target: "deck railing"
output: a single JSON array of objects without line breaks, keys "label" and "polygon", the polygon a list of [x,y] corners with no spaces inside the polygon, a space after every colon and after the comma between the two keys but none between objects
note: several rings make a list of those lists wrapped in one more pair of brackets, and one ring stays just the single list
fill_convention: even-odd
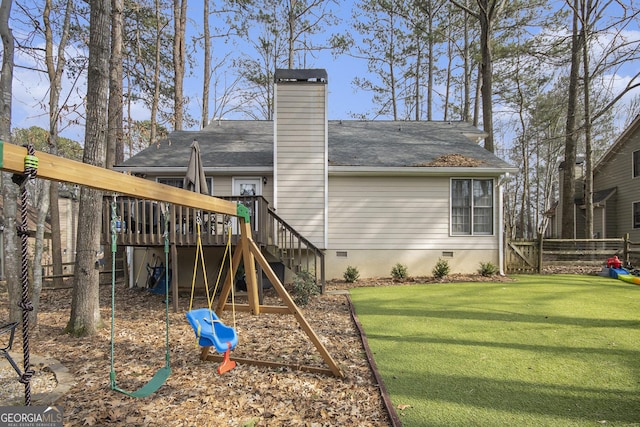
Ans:
[{"label": "deck railing", "polygon": [[[202,246],[224,246],[227,242],[230,232],[233,245],[239,240],[237,218],[214,212],[161,203],[128,197],[118,197],[115,201],[105,196],[103,214],[103,243],[111,244],[111,225],[112,213],[115,213],[116,244],[124,246],[164,246],[165,221],[168,220],[168,235],[170,244],[178,246],[195,246],[197,241],[197,222],[200,222]],[[220,198],[243,204],[249,208],[254,241],[262,248],[294,272],[306,270],[314,274],[318,283],[324,286],[325,278],[324,253],[277,215],[270,207],[268,201],[261,196],[234,196]]]}]

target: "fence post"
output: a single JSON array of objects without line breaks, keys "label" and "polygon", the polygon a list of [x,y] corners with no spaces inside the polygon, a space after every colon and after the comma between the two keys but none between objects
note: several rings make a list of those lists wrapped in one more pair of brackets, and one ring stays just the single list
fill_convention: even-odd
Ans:
[{"label": "fence post", "polygon": [[537,265],[538,269],[538,274],[541,274],[543,269],[543,233],[538,233],[538,248],[537,246],[538,252],[538,261]]},{"label": "fence post", "polygon": [[625,262],[625,266],[628,266],[630,262],[630,248],[629,233],[625,233],[624,238],[624,245],[623,253]]}]

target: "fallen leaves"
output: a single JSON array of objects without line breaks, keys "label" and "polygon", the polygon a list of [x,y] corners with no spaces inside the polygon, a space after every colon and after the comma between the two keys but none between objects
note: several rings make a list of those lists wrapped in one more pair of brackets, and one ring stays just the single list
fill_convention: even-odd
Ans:
[{"label": "fallen leaves", "polygon": [[443,155],[433,160],[433,161],[416,164],[413,166],[420,167],[476,167],[484,164],[484,161],[472,158],[459,154],[450,154],[446,155]]},{"label": "fallen leaves", "polygon": [[[40,327],[31,340],[31,352],[55,358],[70,370],[77,384],[56,403],[64,408],[65,426],[124,425],[202,426],[245,425],[254,427],[292,425],[321,426],[389,426],[389,421],[362,348],[358,333],[351,320],[344,295],[324,295],[314,298],[303,310],[306,318],[346,375],[343,379],[291,370],[242,365],[221,376],[215,373],[216,363],[199,361],[200,350],[195,344],[195,336],[184,316],[189,304],[188,297],[179,299],[179,313],[170,313],[171,376],[157,393],[142,399],[134,399],[110,390],[110,287],[101,287],[101,314],[107,326],[90,338],[74,338],[61,333],[68,320],[71,290],[45,290],[41,299]],[[118,387],[134,391],[151,378],[156,370],[164,365],[164,305],[161,297],[118,287],[116,291],[115,367]],[[231,356],[272,361],[284,361],[304,365],[327,367],[292,315],[262,314],[255,316],[241,312],[235,314],[239,343]],[[7,302],[0,300],[0,318],[6,317]],[[277,297],[266,295],[265,304],[279,304]],[[231,313],[224,313],[222,321],[233,325]],[[206,299],[195,302],[206,307]]]}]

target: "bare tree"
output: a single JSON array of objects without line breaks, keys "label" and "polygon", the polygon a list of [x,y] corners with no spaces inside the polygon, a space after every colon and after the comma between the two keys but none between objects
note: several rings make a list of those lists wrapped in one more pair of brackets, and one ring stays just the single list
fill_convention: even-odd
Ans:
[{"label": "bare tree", "polygon": [[491,152],[494,152],[493,118],[493,50],[492,48],[494,25],[504,6],[506,0],[476,0],[478,7],[477,12],[454,0],[449,0],[454,4],[478,20],[480,24],[480,49],[481,53],[480,68],[480,73],[482,80],[481,92],[482,98],[483,129],[488,135],[484,141],[484,148]]},{"label": "bare tree", "polygon": [[336,52],[345,53],[357,59],[361,59],[367,62],[369,76],[357,77],[352,82],[357,88],[373,93],[374,111],[370,114],[375,117],[388,115],[394,120],[405,119],[400,116],[400,92],[405,82],[404,77],[408,60],[406,45],[407,29],[404,25],[403,10],[404,3],[394,0],[390,1],[368,0],[358,4],[358,9],[352,12],[352,23],[353,33],[346,33],[334,36],[332,42]]},{"label": "bare tree", "polygon": [[209,14],[209,0],[203,0],[203,9],[204,53],[203,91],[202,94],[202,107],[201,128],[205,128],[207,126],[209,119],[209,105],[210,95],[211,73],[211,40]]},{"label": "bare tree", "polygon": [[252,3],[252,9],[246,8],[238,18],[238,33],[243,35],[245,26],[249,28],[247,37],[254,50],[238,59],[235,64],[245,85],[238,90],[243,91],[244,112],[251,117],[270,120],[273,116],[273,76],[276,68],[309,68],[312,64],[313,55],[320,50],[329,49],[329,44],[318,41],[317,35],[322,33],[326,25],[331,25],[335,18],[329,6],[335,1],[317,0],[288,0],[284,2],[275,0],[257,0]]},{"label": "bare tree", "polygon": [[182,130],[184,119],[184,100],[183,87],[185,71],[185,38],[186,28],[187,0],[174,0],[174,43],[173,47],[174,73],[175,78],[174,85],[174,115],[175,117],[174,130]]},{"label": "bare tree", "polygon": [[[599,123],[609,118],[609,112],[628,92],[640,86],[640,70],[634,73],[624,88],[615,93],[610,90],[603,90],[601,85],[594,91],[593,79],[599,79],[605,74],[616,74],[622,66],[635,62],[640,59],[640,41],[633,37],[628,37],[625,30],[637,20],[640,12],[628,6],[612,5],[610,1],[590,0],[579,0],[579,10],[573,12],[578,16],[582,42],[583,123],[581,127],[584,132],[585,148],[585,192],[584,199],[586,212],[585,237],[590,238],[594,237],[593,170],[595,162],[594,147],[595,129]],[[622,12],[619,16],[607,11],[612,8]],[[597,96],[603,93],[607,94],[605,100]],[[598,36],[602,34],[607,36],[603,38]]]},{"label": "bare tree", "polygon": [[[73,2],[69,0],[65,4],[63,14],[63,20],[60,31],[60,38],[57,42],[57,56],[54,52],[54,27],[55,17],[52,21],[52,13],[53,5],[51,0],[46,0],[43,17],[45,36],[45,64],[50,84],[49,97],[49,143],[48,150],[51,154],[58,155],[59,120],[61,109],[59,105],[62,89],[62,79],[66,66],[66,50],[69,40],[70,25]],[[49,190],[51,234],[52,258],[54,281],[54,285],[61,285],[63,281],[62,249],[60,227],[60,218],[58,202],[59,196],[59,184],[47,182],[46,185]]]},{"label": "bare tree", "polygon": [[122,56],[123,48],[123,12],[124,4],[123,0],[111,0],[112,15],[111,16],[111,49],[109,91],[108,122],[108,133],[106,155],[106,167],[111,168],[124,160],[123,100],[123,60]]},{"label": "bare tree", "polygon": [[568,86],[568,100],[567,109],[566,128],[562,192],[562,202],[561,237],[567,239],[575,238],[575,232],[574,228],[575,224],[574,202],[575,194],[575,165],[577,157],[577,143],[578,137],[577,122],[576,118],[579,89],[579,80],[580,58],[583,40],[582,35],[579,30],[579,0],[573,0],[572,7],[574,8],[572,22],[571,53],[571,65]]},{"label": "bare tree", "polygon": [[[100,249],[100,233],[102,222],[102,191],[84,187],[80,191],[78,232],[83,238],[78,240],[70,319],[66,328],[67,332],[78,336],[93,335],[102,324],[99,307],[99,272],[95,267],[97,253]],[[105,166],[105,152],[107,129],[107,104],[109,80],[110,22],[110,1],[90,0],[90,11],[89,65],[87,83],[87,112],[83,162],[101,167]]]},{"label": "bare tree", "polygon": [[[3,234],[5,279],[8,285],[9,299],[9,316],[11,321],[20,321],[22,312],[17,304],[20,298],[20,253],[17,235],[17,206],[18,186],[11,183],[11,174],[2,172],[4,230]],[[0,4],[0,36],[3,44],[2,67],[0,71],[0,140],[11,141],[11,127],[12,87],[14,60],[14,37],[9,25],[12,0],[2,0]]]}]

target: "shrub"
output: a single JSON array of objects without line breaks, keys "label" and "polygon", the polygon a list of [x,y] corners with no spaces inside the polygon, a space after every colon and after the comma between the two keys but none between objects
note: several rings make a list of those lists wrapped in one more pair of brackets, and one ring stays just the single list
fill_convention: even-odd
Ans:
[{"label": "shrub", "polygon": [[499,271],[498,267],[494,264],[490,262],[480,262],[480,267],[478,271],[479,274],[486,277],[492,276],[498,273]]},{"label": "shrub", "polygon": [[343,275],[344,279],[347,283],[354,283],[359,277],[359,273],[357,268],[349,265]]},{"label": "shrub", "polygon": [[449,274],[450,270],[450,267],[448,261],[443,259],[439,259],[432,271],[433,276],[438,279],[441,279]]},{"label": "shrub", "polygon": [[297,273],[293,281],[294,302],[298,305],[307,305],[311,297],[320,294],[320,288],[316,282],[314,276],[308,271],[304,270]]},{"label": "shrub", "polygon": [[407,278],[408,274],[408,270],[407,266],[400,263],[398,263],[391,269],[391,274],[394,279],[403,279]]}]

